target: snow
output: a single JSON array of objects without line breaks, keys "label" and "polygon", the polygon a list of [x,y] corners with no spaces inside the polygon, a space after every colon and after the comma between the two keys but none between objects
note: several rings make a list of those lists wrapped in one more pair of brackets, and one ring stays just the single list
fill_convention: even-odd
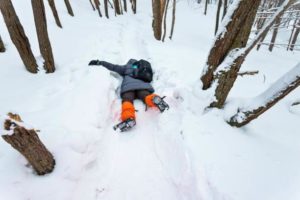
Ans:
[{"label": "snow", "polygon": [[[259,75],[239,77],[230,94],[225,109],[206,109],[212,97],[211,91],[201,91],[200,75],[208,52],[214,39],[214,28],[215,6],[209,7],[208,16],[203,16],[203,7],[183,1],[178,2],[175,28],[173,40],[167,40],[163,43],[155,40],[151,28],[151,1],[139,1],[137,16],[130,12],[123,16],[114,17],[111,10],[109,20],[99,17],[97,12],[93,12],[88,1],[72,1],[75,18],[68,15],[63,1],[56,1],[63,29],[56,27],[54,19],[46,2],[49,35],[53,50],[57,71],[52,74],[45,74],[41,66],[38,75],[31,74],[26,71],[8,34],[1,15],[0,20],[1,35],[7,49],[6,53],[0,55],[0,115],[3,119],[8,112],[18,113],[26,124],[40,130],[39,137],[53,154],[56,160],[55,170],[50,174],[40,177],[35,174],[23,157],[2,139],[0,139],[0,199],[15,200],[54,200],[98,199],[109,200],[131,199],[154,200],[191,200],[195,199],[212,200],[298,200],[300,196],[299,190],[300,178],[299,142],[300,138],[298,128],[300,113],[299,105],[291,107],[291,103],[299,100],[300,90],[298,88],[268,111],[245,127],[237,129],[229,126],[224,120],[236,113],[236,109],[271,86],[275,81],[299,62],[299,52],[288,52],[283,49],[276,49],[271,53],[262,47],[260,51],[251,52],[242,67],[244,71],[259,70]],[[119,122],[121,101],[118,92],[121,78],[98,66],[91,67],[86,64],[95,58],[119,64],[127,62],[130,58],[147,59],[152,63],[155,73],[153,84],[158,94],[166,97],[171,109],[161,114],[156,110],[146,110],[140,101],[135,102],[137,113],[137,126],[130,132],[123,134],[113,131],[112,126]],[[39,52],[30,2],[13,0],[16,9],[40,66],[42,62]]]}]

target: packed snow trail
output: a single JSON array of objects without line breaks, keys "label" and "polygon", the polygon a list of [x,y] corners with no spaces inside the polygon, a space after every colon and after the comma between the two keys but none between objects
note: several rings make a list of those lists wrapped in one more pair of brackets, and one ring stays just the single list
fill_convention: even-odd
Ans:
[{"label": "packed snow trail", "polygon": [[[108,103],[100,106],[111,108],[101,114],[108,118],[99,125],[99,135],[104,134],[101,137],[95,138],[95,142],[89,144],[83,156],[83,167],[80,171],[80,176],[77,180],[71,199],[98,199],[117,200],[122,199],[126,200],[139,199],[148,200],[152,199],[159,200],[188,200],[199,199],[196,188],[196,183],[188,154],[185,149],[180,132],[181,116],[176,114],[180,108],[177,101],[170,96],[166,99],[170,101],[171,109],[162,114],[155,110],[150,109],[146,112],[144,111],[145,107],[141,102],[135,100],[135,105],[138,110],[137,114],[137,124],[132,131],[124,133],[120,133],[113,131],[112,126],[117,123],[119,118],[121,105],[121,100],[118,95],[118,87],[121,81],[118,77],[107,75],[110,74],[106,72],[102,74],[110,78],[111,85],[105,89],[108,93]],[[119,38],[111,41],[95,41],[95,55],[100,54],[96,57],[103,60],[108,59],[110,62],[119,63],[126,58],[149,58],[146,47],[146,43],[142,38],[141,26],[139,18],[133,20],[125,27],[124,22],[116,25],[119,30],[116,37],[111,36],[111,32],[107,32],[108,37]],[[93,115],[100,115],[96,113]]]}]

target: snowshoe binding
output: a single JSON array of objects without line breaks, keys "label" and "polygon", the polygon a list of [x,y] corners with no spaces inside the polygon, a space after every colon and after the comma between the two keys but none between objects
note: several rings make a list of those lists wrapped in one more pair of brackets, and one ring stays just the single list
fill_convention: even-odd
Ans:
[{"label": "snowshoe binding", "polygon": [[163,100],[165,97],[165,96],[161,98],[162,97],[156,96],[155,96],[152,101],[153,101],[153,103],[157,106],[161,113],[164,112],[167,108],[167,110],[169,109],[169,105]]},{"label": "snowshoe binding", "polygon": [[126,120],[122,122],[121,122],[113,127],[114,130],[120,130],[122,132],[128,131],[129,130],[135,126],[136,125],[136,121],[134,119],[130,118]]}]

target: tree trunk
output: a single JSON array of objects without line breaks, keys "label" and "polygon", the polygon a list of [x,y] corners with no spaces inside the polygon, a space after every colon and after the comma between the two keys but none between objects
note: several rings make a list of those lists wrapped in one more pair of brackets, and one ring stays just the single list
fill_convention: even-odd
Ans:
[{"label": "tree trunk", "polygon": [[173,4],[172,17],[172,21],[171,30],[169,38],[172,39],[174,30],[175,22],[176,8],[176,0],[173,0]]},{"label": "tree trunk", "polygon": [[95,8],[92,2],[92,0],[89,0],[93,10],[95,11]]},{"label": "tree trunk", "polygon": [[55,1],[53,0],[48,0],[49,5],[51,9],[57,25],[58,27],[62,28],[62,26],[59,18],[55,4]]},{"label": "tree trunk", "polygon": [[152,8],[153,10],[153,20],[152,25],[154,33],[154,35],[155,39],[160,40],[161,40],[162,34],[162,23],[161,6],[161,1],[153,0],[152,0],[153,4]]},{"label": "tree trunk", "polygon": [[272,52],[272,51],[274,47],[278,31],[278,28],[280,24],[281,20],[282,19],[278,18],[275,23],[273,32],[270,44],[268,49]]},{"label": "tree trunk", "polygon": [[225,61],[223,66],[215,73],[215,80],[216,84],[215,95],[215,101],[213,101],[210,105],[210,107],[213,107],[222,108],[233,85],[238,75],[239,70],[242,64],[246,57],[250,52],[252,50],[265,34],[273,25],[276,20],[284,13],[287,8],[295,2],[295,0],[289,0],[288,3],[275,13],[273,18],[267,22],[267,23],[264,29],[259,32],[259,34],[255,37],[251,43],[244,48],[239,50],[233,55],[228,59],[232,61]]},{"label": "tree trunk", "polygon": [[95,5],[97,10],[98,10],[99,16],[102,17],[102,14],[100,8],[100,4],[99,0],[94,0]]},{"label": "tree trunk", "polygon": [[167,12],[168,8],[167,10],[169,3],[170,0],[167,0],[164,11],[165,12],[164,15],[164,33],[162,38],[162,42],[164,42],[166,34],[166,26]]},{"label": "tree trunk", "polygon": [[30,44],[28,39],[24,32],[24,30],[15,11],[12,3],[11,0],[1,0],[0,7],[2,14],[12,41],[16,47],[23,62],[27,70],[32,73],[37,73],[38,71],[38,66],[37,66],[35,58],[31,50]]},{"label": "tree trunk", "polygon": [[[203,89],[207,89],[210,87],[213,80],[213,73],[217,68],[223,61],[227,55],[232,49],[237,48],[243,47],[247,42],[251,29],[257,9],[259,5],[261,0],[240,0],[237,4],[237,9],[233,10],[231,14],[228,14],[228,20],[224,20],[226,24],[225,26],[226,28],[216,36],[215,42],[212,49],[211,49],[207,60],[206,65],[202,74],[201,80],[203,84]],[[252,16],[254,12],[254,17]]]},{"label": "tree trunk", "polygon": [[222,5],[222,0],[219,0],[218,3],[217,12],[216,19],[215,32],[215,36],[218,30],[219,24],[220,12]]},{"label": "tree trunk", "polygon": [[24,156],[36,172],[38,175],[42,175],[50,173],[54,170],[55,162],[53,155],[46,148],[39,138],[35,130],[29,130],[8,119],[4,123],[5,130],[13,131],[13,135],[2,135],[3,139]]},{"label": "tree trunk", "polygon": [[298,20],[297,28],[293,36],[293,38],[291,42],[290,49],[292,52],[294,49],[294,47],[296,43],[298,36],[300,32],[300,20]]},{"label": "tree trunk", "polygon": [[[258,117],[273,106],[300,85],[300,62],[298,65],[282,77],[276,82],[266,91],[253,100],[253,103],[247,108],[239,108],[238,113],[231,118],[228,123],[233,126],[239,127],[243,126],[247,124]],[[260,102],[260,99],[262,99],[265,101]],[[256,104],[259,102],[259,105]]]},{"label": "tree trunk", "polygon": [[113,0],[115,11],[115,12],[117,15],[121,15],[120,3],[119,0]]},{"label": "tree trunk", "polygon": [[108,0],[104,0],[105,16],[108,18],[109,18],[108,7]]},{"label": "tree trunk", "polygon": [[124,11],[127,12],[127,1],[125,0],[123,0],[124,7]]},{"label": "tree trunk", "polygon": [[223,14],[222,18],[223,20],[227,12],[228,2],[228,0],[224,0],[223,10]]},{"label": "tree trunk", "polygon": [[204,15],[208,14],[207,13],[208,1],[210,0],[206,0],[205,2],[205,6]]},{"label": "tree trunk", "polygon": [[5,52],[6,48],[5,50],[5,46],[2,40],[1,35],[0,37],[0,52]]},{"label": "tree trunk", "polygon": [[55,66],[54,61],[51,44],[48,35],[46,19],[46,15],[43,0],[31,0],[33,10],[34,18],[39,44],[40,52],[44,59],[44,69],[45,69],[47,73],[53,73],[55,70]]},{"label": "tree trunk", "polygon": [[136,14],[136,0],[130,0],[131,4],[131,7],[134,14]]},{"label": "tree trunk", "polygon": [[64,0],[69,14],[72,16],[74,16],[74,14],[70,3],[69,0]]}]

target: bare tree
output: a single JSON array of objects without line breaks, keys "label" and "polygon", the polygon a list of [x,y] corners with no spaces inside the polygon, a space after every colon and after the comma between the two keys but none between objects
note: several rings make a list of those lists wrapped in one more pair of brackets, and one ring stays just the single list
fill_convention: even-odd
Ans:
[{"label": "bare tree", "polygon": [[105,15],[108,19],[109,18],[108,7],[108,0],[104,0],[104,3]]},{"label": "bare tree", "polygon": [[127,1],[125,0],[123,0],[124,10],[126,13],[127,11]]},{"label": "bare tree", "polygon": [[43,0],[31,0],[33,11],[37,35],[39,43],[40,52],[44,59],[44,69],[45,69],[47,73],[53,73],[55,70],[55,66],[54,61],[51,44],[48,35],[46,19],[46,15]]},{"label": "bare tree", "polygon": [[137,3],[136,0],[130,0],[131,4],[131,7],[134,14],[136,14],[137,7],[136,6]]},{"label": "bare tree", "polygon": [[[273,84],[270,88],[260,95],[258,97],[254,98],[250,105],[245,108],[239,108],[238,112],[227,122],[233,126],[239,127],[243,126],[247,124],[258,117],[273,106],[300,85],[300,63],[298,63],[293,69],[286,74]],[[264,99],[263,103],[258,99]]]},{"label": "bare tree", "polygon": [[11,0],[1,0],[0,6],[1,12],[2,14],[12,41],[16,47],[23,62],[27,70],[32,73],[37,73],[38,71],[38,67],[36,63],[36,60],[31,50],[30,44],[28,39],[21,24],[12,4]]},{"label": "bare tree", "polygon": [[222,19],[224,18],[227,12],[228,2],[228,0],[224,0],[223,10],[223,14]]},{"label": "bare tree", "polygon": [[164,31],[162,39],[162,42],[164,42],[166,34],[166,26],[167,12],[168,8],[167,10],[169,4],[169,0],[165,0],[167,1],[165,6],[164,19]]},{"label": "bare tree", "polygon": [[171,30],[169,38],[172,39],[174,30],[175,22],[176,8],[176,0],[173,0],[173,4],[172,15],[172,19]]},{"label": "bare tree", "polygon": [[69,14],[72,16],[74,16],[73,10],[69,1],[70,0],[64,0],[65,3]]},{"label": "bare tree", "polygon": [[297,27],[295,33],[293,35],[292,42],[291,40],[290,50],[293,51],[295,45],[299,34],[300,32],[300,20],[298,20]]},{"label": "bare tree", "polygon": [[95,5],[97,10],[98,10],[99,16],[102,17],[102,14],[100,8],[100,4],[99,0],[94,0]]},{"label": "bare tree", "polygon": [[95,8],[93,3],[92,0],[89,0],[89,1],[91,5],[93,10],[95,11]]},{"label": "bare tree", "polygon": [[158,40],[161,40],[162,33],[161,26],[162,28],[162,23],[161,6],[161,1],[152,0],[153,19],[152,25],[154,33],[154,37]]},{"label": "bare tree", "polygon": [[232,49],[244,47],[247,43],[255,16],[257,10],[261,0],[241,0],[236,2],[236,9],[231,12],[233,13],[228,13],[228,20],[224,20],[225,26],[224,31],[219,32],[215,40],[213,47],[210,51],[206,64],[202,74],[201,78],[203,85],[203,89],[207,89],[210,87],[214,77],[213,73],[217,68],[223,61],[228,54]]},{"label": "bare tree", "polygon": [[21,153],[27,160],[36,172],[38,175],[42,175],[50,173],[54,170],[55,162],[53,155],[52,155],[39,138],[35,130],[33,129],[27,129],[19,124],[18,120],[9,118],[4,123],[4,129],[8,131],[12,131],[14,133],[10,135],[2,135],[2,138],[8,143],[15,149]]},{"label": "bare tree", "polygon": [[55,4],[55,1],[53,0],[48,0],[49,5],[51,9],[57,25],[58,27],[62,28],[62,27],[58,14]]},{"label": "bare tree", "polygon": [[115,11],[115,12],[117,15],[121,15],[120,3],[119,0],[113,0]]},{"label": "bare tree", "polygon": [[207,13],[207,9],[209,0],[205,0],[205,6],[204,15],[208,14]]},{"label": "bare tree", "polygon": [[0,37],[0,52],[5,52],[6,48],[5,50],[5,46],[2,40],[1,35]]},{"label": "bare tree", "polygon": [[256,45],[268,30],[272,27],[274,23],[282,14],[287,9],[297,0],[289,0],[281,7],[280,7],[271,20],[269,20],[258,34],[246,47],[239,50],[231,54],[231,55],[226,62],[225,60],[223,66],[219,67],[218,71],[215,72],[215,79],[214,81],[216,85],[215,92],[215,100],[209,106],[212,107],[222,108],[233,85],[238,75],[241,66],[247,56],[250,52]]},{"label": "bare tree", "polygon": [[218,30],[220,18],[220,13],[222,5],[222,0],[219,0],[218,3],[217,12],[216,19],[215,32],[215,36]]}]

